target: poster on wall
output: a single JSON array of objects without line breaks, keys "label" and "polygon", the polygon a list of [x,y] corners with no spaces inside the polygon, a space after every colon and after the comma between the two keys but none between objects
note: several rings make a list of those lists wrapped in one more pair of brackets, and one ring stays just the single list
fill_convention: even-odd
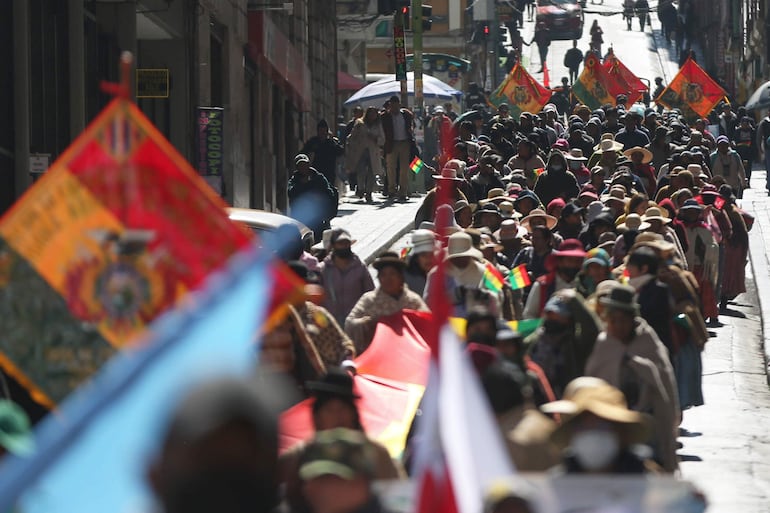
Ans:
[{"label": "poster on wall", "polygon": [[223,170],[224,160],[224,113],[222,107],[197,107],[198,147],[197,168],[198,172],[220,196],[224,194]]}]

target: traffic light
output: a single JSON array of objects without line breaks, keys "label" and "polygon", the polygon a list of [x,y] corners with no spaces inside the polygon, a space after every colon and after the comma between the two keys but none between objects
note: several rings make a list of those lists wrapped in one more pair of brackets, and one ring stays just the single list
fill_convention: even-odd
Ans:
[{"label": "traffic light", "polygon": [[403,17],[404,23],[404,29],[409,31],[411,23],[410,10],[409,6],[403,5],[404,6],[400,6],[398,10],[399,10]]},{"label": "traffic light", "polygon": [[475,27],[472,38],[472,43],[478,45],[485,45],[490,36],[490,24],[487,22],[478,22]]},{"label": "traffic light", "polygon": [[396,10],[401,9],[410,5],[410,0],[378,0],[377,5],[377,11],[379,15],[393,15]]},{"label": "traffic light", "polygon": [[421,5],[422,14],[422,26],[423,32],[430,31],[432,27],[432,6],[428,5]]}]

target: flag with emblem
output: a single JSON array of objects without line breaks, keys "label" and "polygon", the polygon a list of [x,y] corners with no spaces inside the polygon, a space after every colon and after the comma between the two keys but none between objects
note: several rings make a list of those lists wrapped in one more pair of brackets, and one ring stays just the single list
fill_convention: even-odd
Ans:
[{"label": "flag with emblem", "polygon": [[610,76],[619,86],[623,88],[628,99],[628,104],[631,105],[641,100],[644,93],[649,90],[648,86],[619,60],[612,50],[604,61],[603,66]]},{"label": "flag with emblem", "polygon": [[706,117],[713,109],[727,94],[724,89],[711,78],[692,58],[688,59],[657,100],[657,102],[671,109],[677,108],[681,110],[686,119],[690,120],[700,117]]},{"label": "flag with emblem", "polygon": [[[211,272],[221,267],[234,253],[252,243],[254,235],[246,228],[229,220],[224,203],[131,101],[124,95],[116,97],[0,221],[0,332],[0,366],[30,393],[34,400],[50,409],[116,352],[130,343],[156,316],[176,303],[188,291],[196,289]],[[300,293],[296,278],[284,268],[274,268],[273,306]]]},{"label": "flag with emblem", "polygon": [[489,102],[496,106],[506,102],[509,106],[511,116],[517,118],[522,112],[539,113],[551,98],[551,91],[539,83],[528,73],[524,67],[517,63],[502,83],[489,97]]},{"label": "flag with emblem", "polygon": [[574,84],[572,90],[576,98],[582,103],[591,109],[597,109],[606,104],[610,104],[615,105],[615,98],[617,94],[626,93],[623,89],[601,64],[597,56],[594,52],[589,52],[586,57],[584,63],[584,68],[579,78]]}]

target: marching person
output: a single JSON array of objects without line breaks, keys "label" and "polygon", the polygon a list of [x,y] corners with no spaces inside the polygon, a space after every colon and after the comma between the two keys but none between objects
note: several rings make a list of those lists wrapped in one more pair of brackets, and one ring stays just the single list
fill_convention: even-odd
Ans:
[{"label": "marching person", "polygon": [[346,318],[345,325],[345,331],[355,343],[357,354],[363,353],[372,341],[379,318],[388,316],[405,309],[424,311],[428,309],[422,298],[415,292],[411,291],[405,282],[405,275],[406,263],[398,257],[397,253],[385,252],[376,259],[372,265],[378,272],[378,287],[374,290],[363,294]]}]

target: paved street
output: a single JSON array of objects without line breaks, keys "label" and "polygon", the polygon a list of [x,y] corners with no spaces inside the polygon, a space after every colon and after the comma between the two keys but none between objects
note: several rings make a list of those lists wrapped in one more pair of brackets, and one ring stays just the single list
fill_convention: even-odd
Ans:
[{"label": "paved street", "polygon": [[[604,30],[602,53],[606,53],[608,47],[612,46],[615,53],[622,62],[639,77],[650,81],[654,85],[654,76],[662,76],[666,84],[676,75],[678,68],[678,58],[673,44],[668,48],[660,32],[660,25],[655,14],[651,14],[652,28],[648,24],[644,33],[639,31],[638,19],[634,19],[632,30],[628,31],[625,22],[620,14],[603,15],[590,13],[595,12],[615,13],[622,11],[622,0],[605,0],[603,5],[592,5],[589,0],[586,9],[584,34],[577,46],[585,53],[590,45],[590,27],[594,20],[598,20],[600,27]],[[564,53],[573,45],[571,40],[553,41],[550,47],[547,62],[552,87],[559,85],[562,77],[568,76],[568,72],[563,63]],[[542,82],[544,74],[535,72],[540,68],[540,60],[536,45],[524,47],[522,61],[527,70]],[[525,24],[521,35],[527,43],[533,38],[534,22],[527,22],[525,17]]]}]

